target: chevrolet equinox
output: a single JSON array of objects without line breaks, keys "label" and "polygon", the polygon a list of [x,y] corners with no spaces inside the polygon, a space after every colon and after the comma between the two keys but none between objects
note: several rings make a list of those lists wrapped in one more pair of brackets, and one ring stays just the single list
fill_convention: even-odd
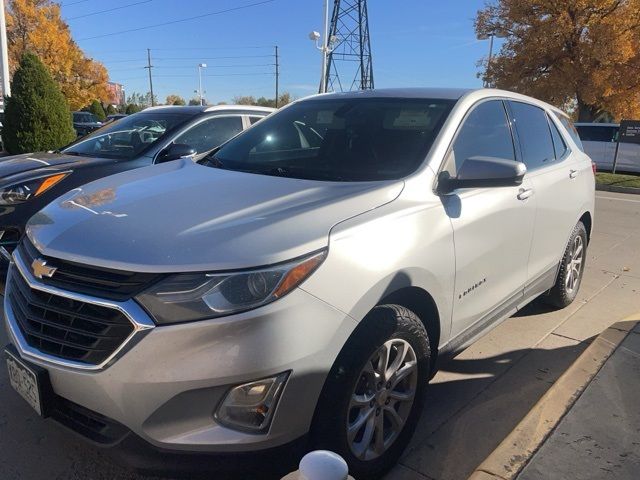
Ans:
[{"label": "chevrolet equinox", "polygon": [[45,207],[28,222],[25,239],[13,253],[3,308],[11,342],[6,351],[11,384],[41,415],[50,416],[95,442],[126,449],[133,441],[168,457],[176,453],[256,456],[304,441],[309,447],[330,449],[344,456],[355,478],[375,478],[392,466],[408,443],[422,410],[425,389],[438,361],[454,354],[537,297],[560,308],[573,302],[583,275],[594,210],[594,173],[568,116],[556,108],[532,98],[500,90],[392,89],[316,96],[297,101],[246,130],[197,162],[182,159],[121,173],[72,190]]}]

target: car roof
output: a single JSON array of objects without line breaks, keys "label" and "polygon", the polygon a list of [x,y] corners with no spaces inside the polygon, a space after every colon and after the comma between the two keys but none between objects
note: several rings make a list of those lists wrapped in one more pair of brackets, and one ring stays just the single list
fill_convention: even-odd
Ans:
[{"label": "car roof", "polygon": [[446,99],[457,100],[474,89],[450,88],[385,88],[383,89],[362,90],[346,92],[334,92],[316,95],[306,98],[412,98],[435,99]]},{"label": "car roof", "polygon": [[222,111],[249,112],[259,112],[270,113],[276,110],[273,108],[248,105],[230,105],[200,106],[187,106],[166,105],[162,106],[149,107],[143,110],[143,112],[147,112],[151,111],[159,113],[182,113],[195,115],[199,113]]},{"label": "car roof", "polygon": [[564,115],[568,115],[560,109],[552,105],[532,97],[509,91],[491,88],[426,88],[418,87],[416,88],[393,88],[375,89],[369,90],[319,94],[308,97],[302,100],[311,99],[354,98],[402,98],[425,99],[446,99],[458,101],[464,97],[474,102],[484,98],[499,97],[515,100],[526,101],[559,113]]}]

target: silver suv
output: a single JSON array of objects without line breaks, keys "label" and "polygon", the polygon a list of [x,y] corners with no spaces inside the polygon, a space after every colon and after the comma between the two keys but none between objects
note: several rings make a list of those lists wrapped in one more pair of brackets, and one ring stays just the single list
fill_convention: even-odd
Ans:
[{"label": "silver suv", "polygon": [[7,351],[12,384],[42,415],[49,415],[100,444],[128,446],[133,441],[170,456],[176,452],[257,453],[305,440],[307,446],[332,449],[345,457],[355,478],[373,478],[392,466],[409,440],[422,409],[425,388],[439,361],[452,355],[537,297],[561,308],[574,301],[583,274],[594,209],[594,174],[566,115],[548,104],[506,91],[415,89],[321,95],[298,101],[249,128],[199,162],[179,160],[107,177],[63,195],[31,219],[25,240],[14,253],[3,307],[12,344]]}]

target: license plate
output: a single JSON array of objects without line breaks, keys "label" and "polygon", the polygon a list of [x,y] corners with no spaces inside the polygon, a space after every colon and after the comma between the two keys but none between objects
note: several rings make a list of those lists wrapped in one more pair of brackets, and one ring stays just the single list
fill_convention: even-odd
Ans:
[{"label": "license plate", "polygon": [[6,361],[11,386],[26,400],[29,405],[34,408],[39,415],[43,415],[42,400],[42,396],[38,374],[10,352],[5,349]]}]

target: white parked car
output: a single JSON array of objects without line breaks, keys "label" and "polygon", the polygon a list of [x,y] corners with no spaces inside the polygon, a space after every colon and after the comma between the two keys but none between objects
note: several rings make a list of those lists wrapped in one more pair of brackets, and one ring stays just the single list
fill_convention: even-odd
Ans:
[{"label": "white parked car", "polygon": [[[619,124],[609,123],[576,123],[575,125],[584,146],[584,150],[596,164],[598,171],[612,171],[618,135],[619,129]],[[635,172],[640,173],[640,144],[620,143],[618,152],[616,172]]]},{"label": "white parked car", "polygon": [[199,162],[181,159],[100,179],[57,198],[29,221],[26,237],[13,254],[3,309],[12,345],[7,350],[12,385],[41,415],[48,415],[99,444],[121,450],[132,460],[134,450],[147,451],[176,468],[175,455],[197,452],[248,462],[268,453],[279,459],[271,467],[295,459],[294,444],[340,453],[356,479],[375,479],[393,465],[408,443],[422,410],[425,388],[439,361],[456,353],[537,297],[562,308],[575,299],[583,275],[594,210],[594,178],[591,161],[582,151],[568,117],[558,109],[529,97],[498,90],[393,89],[314,96],[284,107],[217,148]]}]

